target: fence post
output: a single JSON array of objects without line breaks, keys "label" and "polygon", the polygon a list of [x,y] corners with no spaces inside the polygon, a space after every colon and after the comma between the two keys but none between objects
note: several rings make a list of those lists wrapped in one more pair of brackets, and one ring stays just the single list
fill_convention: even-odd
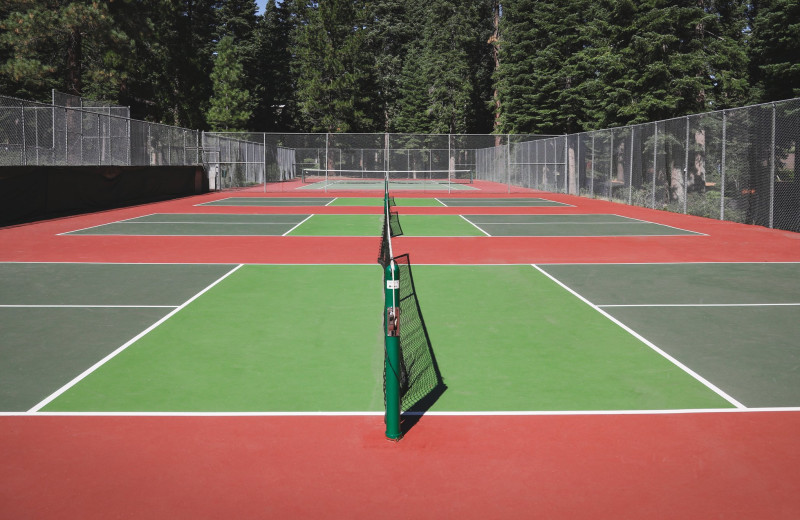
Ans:
[{"label": "fence post", "polygon": [[770,184],[769,207],[769,227],[774,228],[774,207],[775,185],[775,158],[776,124],[776,105],[774,101],[771,105],[772,109],[771,114],[771,135],[770,158]]},{"label": "fence post", "polygon": [[591,153],[591,166],[590,187],[590,196],[594,198],[594,188],[595,166],[595,134],[596,133],[592,132],[592,139],[591,143],[592,148]]},{"label": "fence post", "polygon": [[613,190],[614,168],[614,159],[615,155],[614,146],[614,134],[613,130],[610,130],[610,136],[609,159],[609,168],[608,191],[608,200],[611,201],[613,200]]},{"label": "fence post", "polygon": [[64,165],[68,165],[69,163],[68,127],[68,110],[65,106],[64,111],[65,116],[64,119],[64,129],[65,139],[64,160]]},{"label": "fence post", "polygon": [[101,116],[99,112],[97,114],[97,133],[98,139],[97,143],[98,153],[98,165],[103,165],[103,156],[104,156],[103,152],[104,146],[102,145],[101,128]]},{"label": "fence post", "polygon": [[651,202],[651,208],[655,209],[656,192],[657,182],[656,184],[657,170],[657,151],[658,139],[657,141],[658,133],[658,122],[654,122],[654,137],[653,144],[654,148],[653,161],[653,188]]},{"label": "fence post", "polygon": [[507,149],[506,166],[507,170],[506,174],[507,186],[507,193],[511,193],[511,141],[510,134],[507,134]]},{"label": "fence post", "polygon": [[52,137],[51,135],[52,149],[53,151],[51,160],[53,165],[57,164],[56,147],[56,124],[55,107],[54,103],[51,111],[51,115]]},{"label": "fence post", "polygon": [[84,162],[84,156],[83,152],[84,144],[84,129],[83,124],[84,120],[83,105],[83,98],[80,98],[80,106],[78,111],[80,122],[79,128],[80,142],[80,154],[78,164],[83,166]]},{"label": "fence post", "polygon": [[630,205],[632,205],[632,196],[633,174],[633,168],[634,146],[635,126],[631,126],[630,150],[629,153],[630,160],[629,161],[629,170],[628,203]]},{"label": "fence post", "polygon": [[263,154],[262,155],[263,160],[262,167],[262,175],[264,186],[264,194],[267,190],[267,158],[266,137],[266,133],[262,133]]},{"label": "fence post", "polygon": [[581,158],[581,137],[582,133],[580,132],[576,134],[576,150],[575,155],[576,159],[575,172],[574,177],[575,181],[576,191],[572,194],[576,195],[580,195],[580,191],[577,186],[580,186],[580,170],[582,165]]},{"label": "fence post", "polygon": [[564,188],[562,193],[568,194],[569,165],[569,145],[568,134],[565,134],[564,137],[565,143],[564,166]]},{"label": "fence post", "polygon": [[722,133],[722,145],[721,164],[720,168],[721,172],[720,184],[720,220],[724,220],[725,206],[725,181],[726,159],[726,147],[727,113],[723,108],[722,116],[723,114]]},{"label": "fence post", "polygon": [[328,164],[329,142],[329,133],[326,133],[325,144],[325,155],[324,159],[325,163],[325,181],[324,192],[327,193],[328,177]]},{"label": "fence post", "polygon": [[22,144],[21,148],[22,160],[22,165],[27,165],[26,140],[25,115],[25,107],[23,102],[21,105],[21,114],[22,136]]},{"label": "fence post", "polygon": [[683,177],[683,213],[687,215],[688,209],[688,185],[687,187],[688,179],[688,170],[689,152],[690,130],[690,120],[689,116],[686,116],[686,129],[685,152],[685,157]]},{"label": "fence post", "polygon": [[455,170],[454,163],[452,156],[452,148],[451,144],[452,134],[448,133],[448,159],[447,163],[448,175],[448,194],[452,193],[451,192],[452,182],[452,178],[455,174]]},{"label": "fence post", "polygon": [[39,134],[38,127],[39,111],[37,108],[34,113],[35,133],[35,156],[36,166],[41,164],[39,156],[39,151],[40,147],[39,142]]}]

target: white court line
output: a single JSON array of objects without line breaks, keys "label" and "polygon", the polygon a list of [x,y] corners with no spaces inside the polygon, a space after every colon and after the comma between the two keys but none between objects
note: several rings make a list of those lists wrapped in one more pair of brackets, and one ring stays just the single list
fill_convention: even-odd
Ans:
[{"label": "white court line", "polygon": [[560,263],[556,262],[552,263],[542,263],[537,265],[551,266],[575,266],[573,265],[584,266],[596,265],[603,266],[622,266],[641,265],[652,266],[671,265],[669,266],[693,265],[697,264],[702,265],[733,264],[733,265],[752,264],[758,265],[777,264],[800,264],[798,261],[691,261],[687,262],[675,261],[667,262],[590,262]]},{"label": "white court line", "polygon": [[284,226],[288,223],[272,222],[225,222],[217,221],[219,222],[207,221],[143,221],[141,222],[125,222],[111,223],[114,224],[127,224],[125,225],[138,224],[144,225],[151,224],[181,224],[192,225],[196,224],[207,225],[257,225],[262,226],[267,225]]},{"label": "white court line", "polygon": [[284,233],[282,236],[286,236],[290,233],[309,219],[313,216],[314,216],[314,214],[310,214],[312,215],[309,215],[304,219],[300,222]]},{"label": "white court line", "polygon": [[660,225],[660,224],[645,222],[622,222],[618,221],[596,222],[576,222],[562,221],[540,222],[516,222],[489,221],[485,222],[472,222],[475,224],[504,225],[502,226],[511,225],[550,225],[554,224],[563,225],[610,225],[608,224],[617,225],[634,225],[651,224]]},{"label": "white court line", "polygon": [[72,305],[68,304],[62,305],[40,305],[18,304],[5,304],[0,306],[0,308],[169,308],[174,309],[178,307],[174,305],[93,305],[89,304],[79,305]]},{"label": "white court line", "polygon": [[205,293],[242,267],[245,264],[238,264],[238,265],[193,296],[181,305],[149,327],[90,367],[62,387],[29,410],[29,412],[37,412],[42,408],[58,397],[127,348],[163,323]]},{"label": "white court line", "polygon": [[484,235],[488,237],[493,236],[481,228],[475,223],[468,219],[462,214],[463,215],[459,215],[461,218],[470,224],[483,233],[484,233]]},{"label": "white court line", "polygon": [[800,306],[800,303],[728,303],[722,304],[713,303],[709,304],[597,304],[596,306],[600,308],[611,308],[644,307],[758,307],[781,306]]},{"label": "white court line", "polygon": [[101,224],[84,228],[69,231],[57,234],[56,236],[61,236],[76,233],[83,231],[92,229],[99,228],[112,224],[123,223],[128,223],[130,221],[154,215],[158,213],[153,213],[130,218]]},{"label": "white court line", "polygon": [[737,408],[746,408],[745,406],[707,380],[639,334],[635,331],[594,304],[550,274],[545,271],[535,264],[531,264],[532,267],[550,279],[617,325],[671,362],[701,383]]},{"label": "white court line", "polygon": [[[631,410],[586,410],[564,411],[448,411],[406,412],[402,415],[413,416],[467,417],[542,416],[611,416],[634,415],[686,415],[752,413],[800,413],[800,407],[765,407],[763,408],[730,408]],[[192,412],[172,411],[168,412],[148,411],[113,412],[94,412],[90,411],[78,412],[0,412],[0,417],[168,417],[352,417],[381,416],[385,415],[385,411],[362,411],[298,412],[294,411],[234,412]]]},{"label": "white court line", "polygon": [[338,199],[340,197],[333,197],[329,202],[324,205],[326,207],[330,205]]},{"label": "white court line", "polygon": [[243,198],[241,197],[224,197],[226,198],[218,199],[198,204],[195,204],[194,207],[209,205],[212,205],[218,202],[229,200],[237,198]]}]

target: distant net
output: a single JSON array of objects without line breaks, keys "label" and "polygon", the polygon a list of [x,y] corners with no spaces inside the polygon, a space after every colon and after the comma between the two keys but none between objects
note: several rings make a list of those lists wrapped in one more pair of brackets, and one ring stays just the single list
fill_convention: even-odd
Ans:
[{"label": "distant net", "polygon": [[[386,183],[384,202],[384,208],[381,235],[381,242],[378,263],[385,269],[390,263],[393,257],[392,244],[392,237],[397,236],[402,233],[396,213],[393,214],[391,210],[394,204],[394,199],[388,195],[388,183]],[[392,227],[392,221],[396,222],[395,229],[400,231],[400,233],[395,233]]]},{"label": "distant net", "polygon": [[389,264],[393,257],[392,248],[392,237],[401,236],[403,232],[397,212],[391,210],[395,205],[394,197],[390,197],[388,189],[388,181],[384,179],[384,215],[381,236],[381,244],[378,262],[382,267],[386,268]]},{"label": "distant net", "polygon": [[473,183],[473,170],[469,169],[421,170],[375,170],[353,169],[335,169],[303,168],[302,173],[302,179],[304,183],[326,182],[330,184],[342,183],[355,184],[374,184],[383,183],[386,178],[393,183],[428,184],[458,184]]}]

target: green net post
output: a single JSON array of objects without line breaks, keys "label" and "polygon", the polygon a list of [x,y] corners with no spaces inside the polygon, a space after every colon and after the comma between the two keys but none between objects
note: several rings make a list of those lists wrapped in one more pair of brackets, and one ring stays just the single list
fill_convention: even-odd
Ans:
[{"label": "green net post", "polygon": [[401,410],[400,380],[401,366],[401,357],[399,341],[399,288],[398,267],[392,259],[385,269],[385,356],[385,395],[386,407],[385,418],[386,430],[385,434],[388,440],[399,440],[402,436],[400,420]]}]

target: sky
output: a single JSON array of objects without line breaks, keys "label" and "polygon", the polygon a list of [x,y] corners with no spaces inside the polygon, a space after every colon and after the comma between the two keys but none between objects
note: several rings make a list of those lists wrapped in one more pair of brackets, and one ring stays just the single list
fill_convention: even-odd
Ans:
[{"label": "sky", "polygon": [[258,6],[258,14],[259,14],[263,13],[265,5],[267,1],[268,0],[256,0],[256,2]]}]

